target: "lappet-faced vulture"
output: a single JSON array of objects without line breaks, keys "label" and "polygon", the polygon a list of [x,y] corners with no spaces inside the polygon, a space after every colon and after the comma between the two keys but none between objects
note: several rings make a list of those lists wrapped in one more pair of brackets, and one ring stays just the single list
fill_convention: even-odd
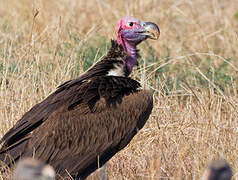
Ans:
[{"label": "lappet-faced vulture", "polygon": [[132,71],[134,66],[138,64],[137,60],[139,56],[136,46],[143,41],[147,39],[158,39],[160,32],[156,24],[149,22],[144,22],[134,18],[127,17],[120,20],[117,29],[117,41],[112,40],[110,49],[105,57],[94,65],[86,72],[76,79],[70,80],[59,86],[56,91],[51,94],[41,102],[29,110],[3,137],[0,142],[3,144],[0,150],[0,160],[5,162],[8,165],[22,157],[29,157],[33,156],[38,159],[53,166],[57,174],[63,177],[67,177],[69,173],[73,178],[85,178],[95,170],[103,165],[112,157],[129,143],[139,130],[143,127],[150,115],[153,107],[153,96],[151,91],[140,89],[140,83],[128,77]]}]

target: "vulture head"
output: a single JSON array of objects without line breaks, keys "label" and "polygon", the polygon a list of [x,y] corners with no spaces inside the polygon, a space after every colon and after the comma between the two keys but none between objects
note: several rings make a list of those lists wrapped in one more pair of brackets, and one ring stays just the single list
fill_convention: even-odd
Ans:
[{"label": "vulture head", "polygon": [[137,63],[138,54],[137,53],[136,46],[143,41],[149,38],[149,39],[153,39],[155,40],[159,38],[160,32],[159,28],[155,23],[149,22],[144,22],[139,20],[135,18],[127,17],[125,17],[119,21],[116,33],[117,33],[117,43],[122,46],[125,51],[129,54],[130,58],[127,59],[127,66],[129,73],[131,72],[133,68]]},{"label": "vulture head", "polygon": [[155,23],[149,22],[144,22],[139,20],[135,18],[127,17],[125,17],[119,21],[117,29],[117,42],[122,45],[125,50],[126,48],[126,44],[134,45],[135,46],[137,45],[148,38],[153,39],[158,39],[160,34],[160,31],[158,27]]}]

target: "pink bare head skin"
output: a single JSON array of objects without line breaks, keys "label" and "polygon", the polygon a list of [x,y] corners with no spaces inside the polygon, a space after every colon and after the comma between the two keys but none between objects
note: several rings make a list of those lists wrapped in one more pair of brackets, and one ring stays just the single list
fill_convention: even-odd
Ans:
[{"label": "pink bare head skin", "polygon": [[136,46],[142,42],[143,41],[149,38],[152,39],[158,39],[159,35],[160,35],[160,31],[157,25],[153,23],[149,22],[144,22],[132,17],[125,17],[119,21],[118,26],[116,31],[117,39],[117,43],[123,47],[124,51],[126,51],[127,52],[129,56],[126,60],[126,65],[129,72],[130,74],[132,71],[133,67],[137,64],[137,60],[139,56],[137,53]]},{"label": "pink bare head skin", "polygon": [[130,17],[125,17],[119,21],[118,24],[116,33],[117,37],[117,43],[121,45],[123,45],[123,41],[122,38],[123,38],[120,32],[122,29],[133,29],[129,26],[128,28],[128,23],[131,22],[136,22],[136,24],[140,24],[140,21],[138,19]]}]

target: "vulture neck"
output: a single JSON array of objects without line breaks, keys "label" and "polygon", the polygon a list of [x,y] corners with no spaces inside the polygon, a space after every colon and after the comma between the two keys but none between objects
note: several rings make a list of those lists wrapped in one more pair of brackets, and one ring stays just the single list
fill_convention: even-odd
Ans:
[{"label": "vulture neck", "polygon": [[137,65],[138,65],[138,64],[137,60],[139,56],[138,54],[138,50],[136,49],[136,45],[132,44],[132,45],[126,42],[125,45],[124,49],[128,54],[129,55],[126,59],[125,62],[126,60],[126,65],[129,72],[130,74],[132,71],[134,66]]},{"label": "vulture neck", "polygon": [[122,41],[117,41],[119,42],[117,43],[122,45],[124,50],[128,55],[125,60],[126,64],[126,67],[129,73],[129,75],[132,71],[134,66],[137,65],[138,65],[137,59],[140,57],[138,53],[138,49],[137,51],[136,46],[137,44],[129,42],[125,40],[120,40]]}]

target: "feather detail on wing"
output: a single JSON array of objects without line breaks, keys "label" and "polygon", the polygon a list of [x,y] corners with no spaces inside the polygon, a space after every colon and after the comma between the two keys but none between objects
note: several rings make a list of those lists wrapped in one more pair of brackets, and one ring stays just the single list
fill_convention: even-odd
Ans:
[{"label": "feather detail on wing", "polygon": [[33,131],[44,123],[52,113],[56,112],[57,113],[59,109],[63,109],[66,111],[71,111],[75,109],[79,111],[81,115],[89,113],[93,113],[96,109],[94,107],[97,102],[100,98],[104,98],[107,107],[114,106],[118,103],[121,103],[123,96],[127,95],[131,93],[136,92],[138,87],[141,85],[136,81],[126,77],[102,76],[98,77],[93,77],[86,80],[80,81],[70,81],[59,87],[57,91],[52,94],[42,102],[36,105],[19,120],[14,127],[9,130],[1,140],[1,143],[5,142],[4,143],[0,151],[0,157],[1,159],[1,154],[9,150],[14,146],[20,142],[26,137],[28,137],[28,134]]}]

